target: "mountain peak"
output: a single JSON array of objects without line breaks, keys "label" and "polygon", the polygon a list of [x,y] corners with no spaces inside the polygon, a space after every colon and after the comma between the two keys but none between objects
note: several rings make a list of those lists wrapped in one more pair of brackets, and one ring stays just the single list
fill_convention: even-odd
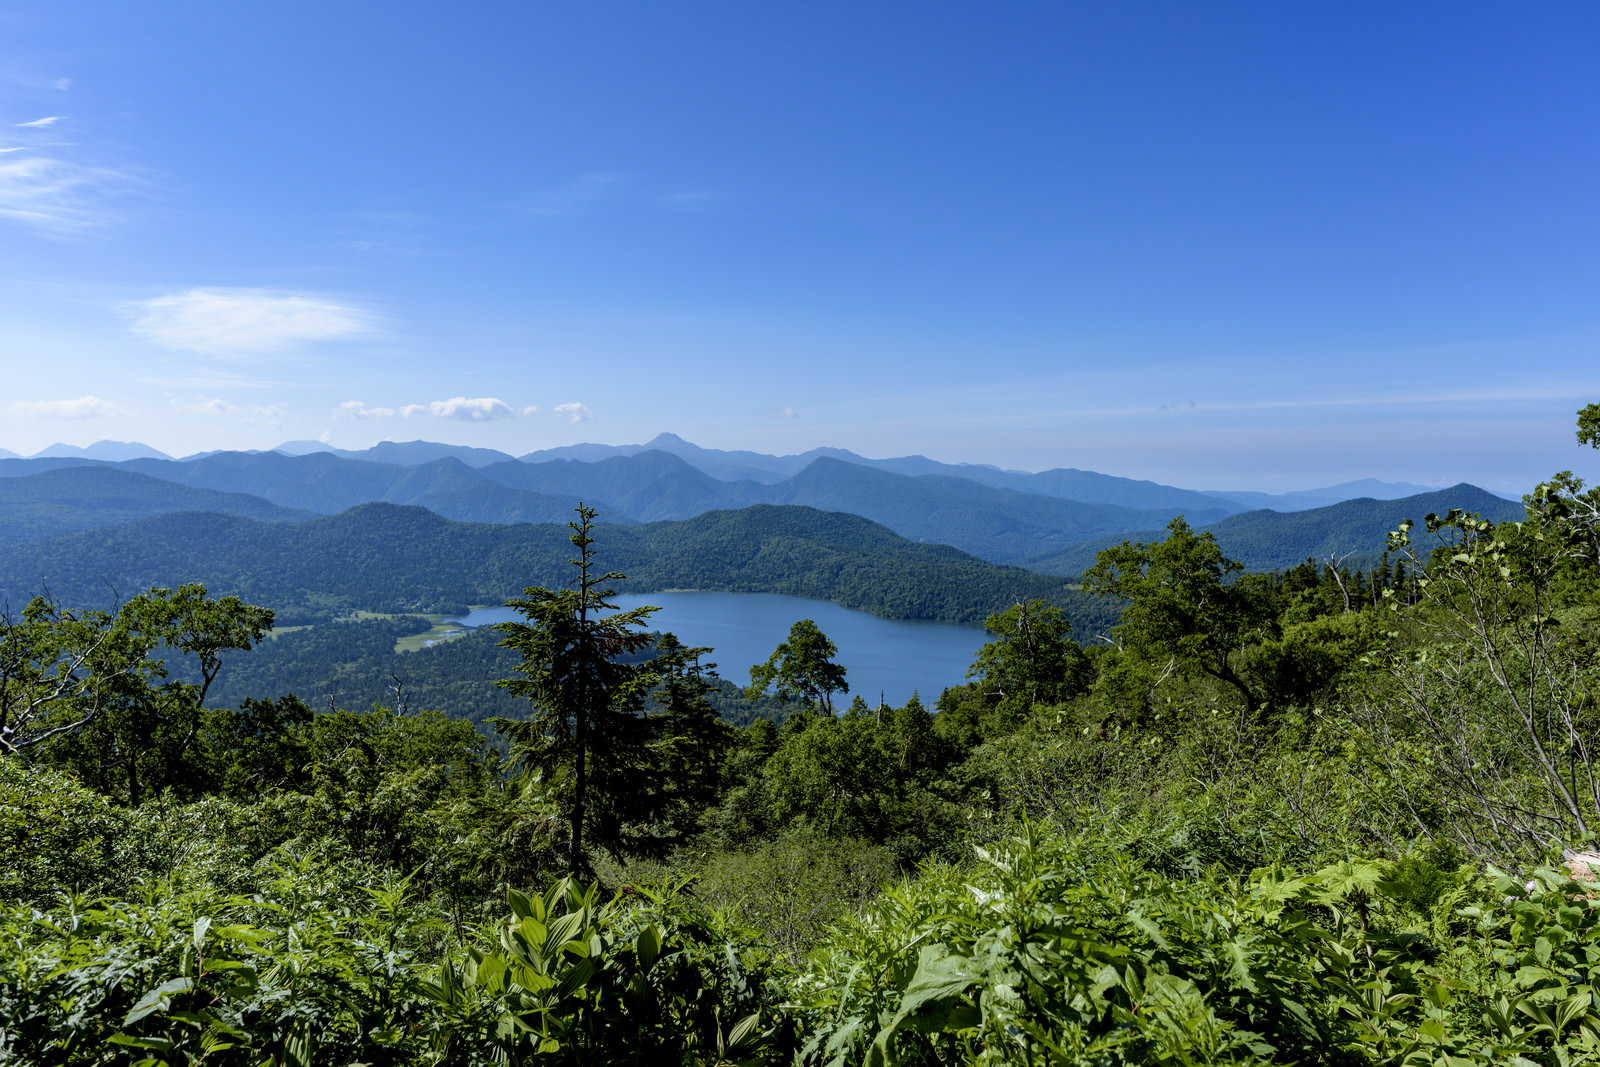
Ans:
[{"label": "mountain peak", "polygon": [[150,459],[171,460],[170,456],[142,443],[102,440],[85,447],[73,446],[58,442],[35,454],[32,458],[83,458],[116,462],[134,459]]},{"label": "mountain peak", "polygon": [[299,456],[319,452],[338,452],[334,447],[324,442],[315,440],[292,440],[283,443],[271,450],[290,456]]}]

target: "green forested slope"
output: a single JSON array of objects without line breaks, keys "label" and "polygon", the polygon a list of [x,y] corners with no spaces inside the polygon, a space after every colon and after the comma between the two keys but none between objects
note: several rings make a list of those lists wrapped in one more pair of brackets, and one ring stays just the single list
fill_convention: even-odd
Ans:
[{"label": "green forested slope", "polygon": [[[518,655],[498,645],[504,634],[492,627],[477,628],[460,637],[412,651],[395,652],[396,639],[428,630],[431,621],[417,615],[344,622],[326,622],[279,635],[231,661],[210,692],[211,704],[235,708],[248,698],[279,697],[294,693],[313,707],[367,708],[377,704],[410,711],[426,709],[478,724],[493,738],[487,721],[496,717],[519,719],[528,715],[529,703],[494,683],[514,676]],[[766,695],[750,700],[738,686],[720,678],[707,698],[723,720],[741,726],[758,717],[780,719],[796,706]],[[175,664],[173,677],[194,680],[193,665]],[[729,676],[741,677],[741,667],[728,665]]]},{"label": "green forested slope", "polygon": [[[1381,558],[1388,533],[1408,518],[1418,522],[1428,513],[1444,514],[1453,507],[1476,513],[1495,521],[1519,521],[1523,516],[1523,506],[1464,482],[1448,489],[1393,500],[1355,499],[1324,507],[1288,513],[1259,510],[1231,516],[1202,528],[1214,534],[1225,554],[1254,572],[1287,569],[1309,558],[1324,562],[1333,555],[1356,567],[1367,566]],[[1097,552],[1125,541],[1148,542],[1162,540],[1165,532],[1154,528],[1140,532],[1116,534],[1085,541],[1065,550],[1024,560],[1021,564],[1042,573],[1073,577],[1094,563]]]},{"label": "green forested slope", "polygon": [[[369,503],[336,516],[276,525],[214,513],[166,515],[85,535],[68,535],[16,547],[0,563],[0,591],[16,605],[46,587],[65,604],[98,604],[143,588],[200,581],[217,594],[233,594],[280,611],[280,623],[355,609],[391,612],[451,609],[502,602],[529,585],[559,586],[569,577],[567,528],[555,525],[495,525],[452,522],[420,508]],[[629,575],[618,591],[647,591],[672,588],[780,593],[827,600],[890,618],[975,622],[1019,600],[1039,598],[1064,607],[1080,634],[1109,625],[1113,618],[1103,604],[1068,589],[1059,580],[982,561],[945,546],[914,544],[863,518],[802,508],[763,506],[737,511],[708,513],[683,522],[597,528],[608,566]]]},{"label": "green forested slope", "polygon": [[275,522],[305,520],[313,514],[307,511],[285,508],[255,496],[186,487],[114,467],[93,464],[57,467],[23,477],[0,479],[0,506],[6,519],[0,525],[0,546],[39,538],[94,529],[159,514],[180,511],[210,511]]},{"label": "green forested slope", "polygon": [[[817,460],[799,474],[775,489],[774,501],[863,515],[911,539],[944,543],[996,562],[1010,563],[1099,534],[1164,523],[1179,510],[1137,510],[1106,504],[1090,504],[982,485],[974,481],[942,475],[905,476],[824,457]],[[1203,518],[1221,517],[1220,509]]]},{"label": "green forested slope", "polygon": [[137,460],[118,465],[122,468],[191,487],[234,490],[241,488],[281,505],[330,515],[366,502],[383,502],[419,505],[459,521],[510,522],[562,522],[576,499],[549,496],[494,483],[458,459],[446,456],[413,466],[357,460],[323,452],[290,457],[276,452],[251,453],[221,452],[188,461]]},{"label": "green forested slope", "polygon": [[718,480],[665,451],[647,450],[630,456],[615,456],[593,463],[563,458],[535,463],[512,461],[486,466],[480,471],[485,477],[504,485],[557,496],[580,497],[613,519],[621,513],[643,521],[662,521],[687,518],[705,512],[768,502],[770,494],[764,487],[748,481],[729,482]]},{"label": "green forested slope", "polygon": [[1373,557],[1383,553],[1387,535],[1407,518],[1420,523],[1427,513],[1443,514],[1456,507],[1494,521],[1517,521],[1525,515],[1521,503],[1506,500],[1464,482],[1447,489],[1393,500],[1356,499],[1308,511],[1286,513],[1255,511],[1232,516],[1206,528],[1215,533],[1225,552],[1251,570],[1269,570],[1291,566],[1307,558],[1325,560],[1331,556]]}]

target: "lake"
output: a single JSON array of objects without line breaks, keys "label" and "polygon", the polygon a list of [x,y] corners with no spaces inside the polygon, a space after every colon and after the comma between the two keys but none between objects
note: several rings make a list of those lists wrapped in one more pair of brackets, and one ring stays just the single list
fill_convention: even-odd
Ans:
[{"label": "lake", "polygon": [[[613,598],[620,609],[651,605],[662,608],[651,617],[649,628],[674,633],[684,645],[713,647],[709,660],[719,665],[717,673],[739,685],[749,684],[749,666],[766,661],[797,620],[811,618],[839,649],[835,661],[845,666],[851,695],[859,693],[874,707],[880,695],[892,705],[901,705],[915,692],[930,706],[946,686],[961,684],[977,650],[990,639],[982,628],[934,622],[888,620],[826,602],[773,594],[687,591],[621,595]],[[511,608],[484,608],[454,621],[469,627],[522,620]],[[848,703],[848,695],[842,701],[835,695],[836,708]]]}]

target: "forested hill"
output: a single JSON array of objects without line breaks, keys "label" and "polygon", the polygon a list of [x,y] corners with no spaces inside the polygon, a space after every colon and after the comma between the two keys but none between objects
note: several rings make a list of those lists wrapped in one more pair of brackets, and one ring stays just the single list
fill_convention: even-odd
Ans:
[{"label": "forested hill", "polygon": [[[1105,504],[1091,504],[988,486],[970,480],[942,475],[906,476],[828,458],[819,458],[797,475],[773,489],[780,493],[776,502],[805,505],[866,516],[910,538],[952,545],[995,562],[1012,563],[1055,546],[1065,546],[1105,533],[1166,522],[1182,509],[1134,509]],[[1202,521],[1223,517],[1223,509],[1206,512]]]},{"label": "forested hill", "polygon": [[[558,524],[493,525],[453,522],[419,507],[368,503],[339,514],[296,523],[271,523],[212,513],[171,514],[89,533],[38,540],[9,550],[0,566],[0,597],[17,606],[46,587],[66,606],[96,606],[146,588],[201,581],[216,595],[234,594],[279,611],[281,623],[358,609],[389,612],[457,609],[470,604],[498,604],[530,585],[559,586],[571,578],[569,530]],[[1015,568],[991,564],[948,547],[913,543],[864,518],[801,507],[760,506],[641,526],[597,525],[596,540],[602,567],[629,575],[617,590],[641,592],[676,588],[779,593],[827,600],[889,618],[975,623],[1017,601],[1039,598],[1064,608],[1080,635],[1111,626],[1115,615],[1104,603],[1066,588],[1062,580]]]},{"label": "forested hill", "polygon": [[256,496],[187,487],[115,467],[90,465],[53,468],[19,478],[0,478],[0,507],[6,519],[0,525],[0,547],[36,538],[90,530],[155,515],[183,511],[214,511],[269,521],[300,521],[313,517],[314,512],[282,507]]},{"label": "forested hill", "polygon": [[198,487],[241,489],[283,505],[330,515],[369,501],[420,505],[450,518],[467,522],[560,522],[577,502],[577,497],[555,496],[492,483],[457,458],[448,455],[415,466],[345,459],[326,452],[288,457],[277,453],[220,452],[192,461],[135,460],[120,466],[151,476]]},{"label": "forested hill", "polygon": [[1292,566],[1307,558],[1322,559],[1355,553],[1351,558],[1380,556],[1385,549],[1387,534],[1408,518],[1420,524],[1428,513],[1444,514],[1455,507],[1494,521],[1517,521],[1526,517],[1523,506],[1464,482],[1447,489],[1393,500],[1356,499],[1301,512],[1253,511],[1229,517],[1209,526],[1231,556],[1251,570],[1271,570]]},{"label": "forested hill", "polygon": [[[1495,521],[1520,521],[1524,516],[1523,506],[1464,482],[1448,489],[1391,500],[1356,499],[1314,509],[1284,513],[1264,509],[1233,515],[1202,528],[1213,533],[1225,554],[1255,572],[1286,569],[1308,559],[1325,560],[1335,555],[1358,567],[1377,561],[1384,552],[1387,534],[1407,518],[1420,523],[1427,513],[1443,514],[1456,507]],[[1023,560],[1023,565],[1043,573],[1074,577],[1095,562],[1096,552],[1124,541],[1146,542],[1164,539],[1165,531],[1153,529],[1143,532],[1114,535],[1087,541],[1060,552]]]}]

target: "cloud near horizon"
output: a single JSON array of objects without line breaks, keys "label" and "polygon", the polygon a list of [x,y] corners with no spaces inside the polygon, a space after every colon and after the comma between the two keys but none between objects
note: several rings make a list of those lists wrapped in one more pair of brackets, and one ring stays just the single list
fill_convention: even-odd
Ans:
[{"label": "cloud near horizon", "polygon": [[[409,419],[426,416],[469,422],[483,422],[529,418],[541,413],[537,405],[516,408],[498,397],[469,397],[459,396],[451,399],[401,405],[398,409],[368,404],[359,400],[349,400],[341,403],[337,411],[338,417],[357,420],[398,417]],[[589,410],[583,404],[562,404],[555,409],[557,414],[573,422],[589,418]]]},{"label": "cloud near horizon", "polygon": [[15,401],[5,409],[5,415],[19,417],[31,417],[68,420],[124,416],[131,413],[116,404],[92,395],[86,395],[75,399],[57,400]]},{"label": "cloud near horizon", "polygon": [[341,403],[339,407],[339,414],[344,417],[360,420],[370,418],[393,417],[397,412],[393,409],[379,406],[371,407],[360,401],[352,400]]},{"label": "cloud near horizon", "polygon": [[235,356],[277,352],[306,343],[356,339],[376,332],[380,320],[373,312],[320,294],[256,288],[196,288],[129,304],[136,317],[131,329],[137,334],[166,347],[224,356]]},{"label": "cloud near horizon", "polygon": [[170,401],[176,409],[193,414],[230,416],[238,418],[247,424],[278,426],[286,414],[286,410],[280,405],[238,405],[221,398],[196,397],[182,400],[174,398]]},{"label": "cloud near horizon", "polygon": [[[410,418],[425,415],[462,421],[480,422],[529,417],[538,413],[538,406],[528,406],[518,409],[495,397],[470,398],[460,396],[446,400],[433,401],[427,404],[416,403],[404,405],[398,412],[401,417]],[[350,401],[341,406],[353,412],[352,404],[371,415],[392,415],[397,413],[387,408],[367,408],[358,401]]]}]

